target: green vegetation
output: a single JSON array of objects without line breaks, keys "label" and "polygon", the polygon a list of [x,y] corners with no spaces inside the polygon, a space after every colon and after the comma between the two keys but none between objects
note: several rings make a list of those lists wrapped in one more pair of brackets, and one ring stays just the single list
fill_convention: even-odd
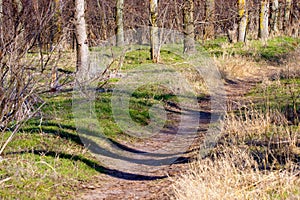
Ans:
[{"label": "green vegetation", "polygon": [[0,193],[1,199],[50,199],[65,198],[69,199],[80,191],[80,185],[84,182],[91,181],[93,176],[102,171],[96,160],[86,150],[82,145],[80,139],[77,134],[72,117],[70,94],[61,94],[58,96],[47,96],[48,102],[43,109],[42,120],[35,119],[31,119],[9,145],[5,151],[3,159],[0,163],[0,180],[10,179],[0,185]]},{"label": "green vegetation", "polygon": [[240,42],[233,44],[229,44],[226,37],[220,37],[214,40],[210,40],[205,42],[203,46],[205,50],[207,50],[210,54],[218,56],[228,55],[228,54],[232,56],[236,55],[249,57],[253,57],[256,61],[260,61],[264,60],[274,62],[279,62],[281,58],[283,58],[290,52],[295,50],[299,46],[300,42],[300,38],[295,38],[283,36],[281,37],[276,37],[272,39],[268,40],[267,44],[265,44],[261,41],[257,40],[250,40],[245,44]]},{"label": "green vegetation", "polygon": [[[80,185],[86,182],[92,182],[94,176],[103,171],[101,165],[84,147],[77,133],[72,110],[72,92],[60,92],[56,93],[47,93],[42,96],[46,103],[37,117],[28,121],[5,150],[3,159],[0,163],[0,181],[5,180],[0,185],[0,199],[70,199],[80,192]],[[155,85],[147,85],[149,86],[139,88],[133,93],[130,99],[130,106],[129,110],[132,120],[143,126],[147,125],[150,121],[149,108],[155,104],[161,104],[165,105],[169,102],[177,102],[176,98],[173,93],[165,88]],[[98,92],[96,98],[95,104],[96,112],[100,125],[104,130],[104,134],[112,139],[134,140],[129,136],[125,135],[115,122],[112,115],[111,100],[112,92]],[[123,70],[130,70],[143,64],[152,63],[149,59],[149,50],[141,49],[142,50],[133,51],[126,54]],[[105,90],[112,88],[119,81],[118,77],[110,80],[105,86]],[[166,60],[172,60],[174,56],[167,57],[171,53],[165,52]],[[2,138],[2,143],[8,137],[6,136]]]},{"label": "green vegetation", "polygon": [[295,124],[299,123],[300,105],[300,78],[284,78],[279,80],[269,81],[260,84],[255,88],[250,91],[248,95],[249,97],[253,97],[256,103],[256,107],[260,108],[266,111],[272,110],[276,110],[284,114],[285,117],[293,123]]}]

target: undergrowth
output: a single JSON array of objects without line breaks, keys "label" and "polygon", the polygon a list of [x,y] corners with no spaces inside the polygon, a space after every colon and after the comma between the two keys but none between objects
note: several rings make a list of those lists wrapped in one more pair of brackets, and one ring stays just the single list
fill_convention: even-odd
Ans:
[{"label": "undergrowth", "polygon": [[293,76],[293,78],[270,80],[265,80],[250,92],[247,97],[251,102],[238,104],[235,102],[228,106],[229,109],[222,122],[223,127],[219,142],[215,148],[204,158],[200,158],[190,164],[191,168],[187,173],[183,174],[177,179],[173,179],[174,183],[173,186],[175,194],[175,199],[298,199],[300,194],[300,132],[299,115],[300,111],[299,98],[299,78]]}]

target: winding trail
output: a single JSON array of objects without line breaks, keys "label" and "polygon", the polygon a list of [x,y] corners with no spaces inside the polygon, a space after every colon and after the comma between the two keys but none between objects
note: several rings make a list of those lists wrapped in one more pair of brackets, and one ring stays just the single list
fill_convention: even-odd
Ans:
[{"label": "winding trail", "polygon": [[[147,174],[137,174],[120,171],[116,169],[106,169],[103,173],[98,175],[90,185],[81,185],[81,192],[77,199],[95,200],[100,199],[110,200],[123,199],[157,199],[161,200],[168,199],[172,199],[172,181],[167,177],[171,176],[173,179],[177,176],[189,169],[189,161],[195,158],[199,149],[199,145],[203,139],[209,126],[211,116],[209,98],[199,101],[200,111],[200,123],[197,135],[193,138],[193,142],[188,151],[184,152],[173,164],[161,166],[161,169]],[[238,101],[242,99],[244,94],[250,90],[254,86],[265,78],[280,72],[282,68],[271,66],[266,66],[263,70],[259,70],[250,76],[240,80],[225,80],[224,83],[228,101]],[[125,150],[130,150],[149,151],[154,148],[160,148],[162,143],[168,140],[168,134],[164,134],[167,135],[150,141],[144,141],[133,144],[117,141]],[[173,111],[170,115],[171,119],[176,120],[176,107],[171,106],[169,110]],[[164,130],[167,132],[172,132],[176,131],[173,126],[169,126]]]}]

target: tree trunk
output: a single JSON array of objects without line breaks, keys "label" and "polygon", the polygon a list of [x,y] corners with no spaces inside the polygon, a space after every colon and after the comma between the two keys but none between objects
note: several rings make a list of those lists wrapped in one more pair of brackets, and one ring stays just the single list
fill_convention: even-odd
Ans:
[{"label": "tree trunk", "polygon": [[116,32],[116,40],[117,46],[122,46],[124,43],[124,37],[123,20],[123,12],[124,4],[124,0],[117,0],[116,11],[116,23],[117,27]]},{"label": "tree trunk", "polygon": [[238,0],[239,14],[239,22],[238,37],[238,41],[241,42],[245,42],[246,38],[246,33],[248,17],[247,5],[246,0]]},{"label": "tree trunk", "polygon": [[268,21],[269,4],[269,0],[261,0],[261,4],[260,17],[260,28],[259,35],[262,40],[265,41],[267,40],[269,35],[268,26],[269,22]]},{"label": "tree trunk", "polygon": [[154,63],[158,63],[160,60],[160,52],[159,35],[157,23],[158,11],[158,0],[150,0],[150,22],[151,26],[150,31],[150,36],[151,50],[150,48],[151,54],[151,59],[152,59]]},{"label": "tree trunk", "polygon": [[[58,82],[57,69],[57,65],[53,63],[51,71],[51,76],[50,89],[53,93],[54,92],[57,90]],[[58,18],[59,10],[57,9],[59,4],[59,2],[58,0],[54,0],[54,2],[52,2],[52,7],[51,12],[54,12],[54,17],[52,17],[50,22],[52,26],[57,23],[57,29],[59,25]],[[56,30],[53,28],[51,28],[50,33],[50,51],[52,51],[54,50],[55,38]]]},{"label": "tree trunk", "polygon": [[279,4],[278,0],[272,0],[271,15],[272,22],[271,27],[271,31],[275,34],[279,33],[278,32],[278,26],[279,10]]},{"label": "tree trunk", "polygon": [[[3,18],[2,20],[3,16],[3,2],[4,1],[0,0],[0,46],[4,45],[3,44]],[[1,49],[0,51],[0,57],[1,55]]]},{"label": "tree trunk", "polygon": [[288,34],[289,29],[290,25],[290,20],[292,0],[286,0],[285,4],[284,17],[284,22],[283,26],[285,27],[283,27],[285,34]]},{"label": "tree trunk", "polygon": [[214,27],[215,15],[215,0],[206,0],[205,3],[205,7],[206,23],[204,33],[204,39],[213,39],[215,35]]},{"label": "tree trunk", "polygon": [[53,50],[55,45],[59,40],[60,35],[62,30],[62,26],[61,21],[62,23],[61,16],[62,12],[60,8],[61,7],[60,2],[60,0],[54,0],[52,3],[52,7],[51,9],[54,14],[54,16],[52,17],[50,22],[53,27],[55,27],[56,28],[51,28],[50,33],[50,46],[49,50],[51,51]]},{"label": "tree trunk", "polygon": [[99,15],[101,19],[100,26],[100,31],[102,31],[98,34],[103,38],[100,39],[106,40],[107,38],[107,30],[106,26],[107,27],[105,23],[107,16],[106,18],[106,14],[105,9],[103,5],[101,5],[101,0],[97,0],[97,5],[100,13],[99,14]]},{"label": "tree trunk", "polygon": [[195,35],[194,30],[194,15],[193,17],[194,11],[194,4],[193,0],[185,0],[184,3],[183,13],[184,31],[184,53],[191,53],[195,52],[195,43],[194,39]]},{"label": "tree trunk", "polygon": [[81,70],[88,70],[89,58],[88,54],[89,54],[87,37],[86,24],[84,15],[85,9],[85,1],[83,0],[75,0],[75,18],[76,22],[75,26],[75,30],[77,41],[77,60],[76,71]]},{"label": "tree trunk", "polygon": [[230,43],[236,43],[238,39],[238,24],[234,24],[233,27],[233,29],[228,29],[227,31],[228,39]]}]

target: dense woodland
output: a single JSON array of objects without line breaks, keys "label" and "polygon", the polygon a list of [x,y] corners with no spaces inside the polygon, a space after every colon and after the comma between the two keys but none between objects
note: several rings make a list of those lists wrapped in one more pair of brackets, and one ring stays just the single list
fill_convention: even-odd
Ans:
[{"label": "dense woodland", "polygon": [[[233,0],[226,1],[220,0],[210,0],[202,1],[189,1],[194,4],[191,12],[193,12],[193,24],[195,28],[195,38],[198,40],[205,40],[227,35],[232,31],[238,32],[238,26],[246,31],[246,38],[241,32],[238,40],[242,41],[246,39],[256,39],[260,36],[265,37],[273,35],[284,34],[298,36],[299,32],[299,22],[300,10],[299,1],[285,0],[241,0],[237,1]],[[1,47],[8,46],[17,35],[23,33],[28,41],[33,40],[30,45],[35,48],[43,46],[45,50],[51,50],[52,46],[61,42],[66,49],[75,48],[76,38],[74,34],[75,28],[74,20],[75,8],[74,1],[70,0],[63,1],[59,0],[48,1],[44,0],[40,1],[34,0],[2,0],[1,13]],[[117,26],[117,2],[121,1],[97,0],[87,0],[85,3],[85,15],[87,26],[88,41],[90,46],[95,46],[100,44],[104,40],[116,34]],[[184,27],[184,19],[183,14],[185,1],[181,0],[159,0],[158,7],[157,26],[174,30],[183,31]],[[143,26],[150,26],[150,16],[149,1],[141,1],[125,0],[122,5],[124,30],[136,29]],[[266,24],[268,27],[266,36],[262,36],[259,32]],[[235,40],[235,36],[230,36],[230,40]]]}]

